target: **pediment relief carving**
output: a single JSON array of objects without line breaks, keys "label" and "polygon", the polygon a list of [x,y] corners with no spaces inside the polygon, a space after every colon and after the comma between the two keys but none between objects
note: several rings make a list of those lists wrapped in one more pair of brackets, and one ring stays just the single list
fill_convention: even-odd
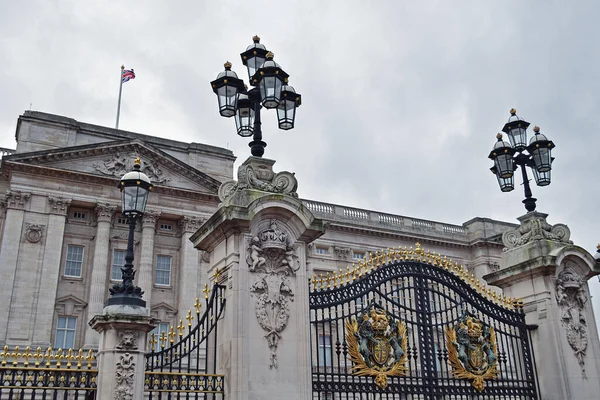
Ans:
[{"label": "pediment relief carving", "polygon": [[76,315],[82,312],[86,308],[88,303],[77,297],[73,295],[67,295],[56,300],[55,307],[56,311],[61,315]]},{"label": "pediment relief carving", "polygon": [[38,167],[49,167],[57,171],[81,172],[111,179],[119,179],[132,168],[135,158],[139,156],[142,161],[142,170],[158,188],[165,187],[194,191],[209,194],[216,194],[220,185],[219,181],[174,157],[137,140],[132,142],[120,143],[102,143],[98,144],[65,148],[65,149],[44,152],[24,153],[11,159],[10,162],[34,165]]},{"label": "pediment relief carving", "polygon": [[161,321],[166,322],[172,319],[177,313],[177,309],[176,309],[168,304],[163,302],[155,305],[151,307],[151,316],[160,320]]}]

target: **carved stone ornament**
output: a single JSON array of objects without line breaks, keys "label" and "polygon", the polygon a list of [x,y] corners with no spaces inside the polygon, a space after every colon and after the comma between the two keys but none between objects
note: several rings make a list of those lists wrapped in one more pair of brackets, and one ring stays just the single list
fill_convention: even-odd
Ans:
[{"label": "carved stone ornament", "polygon": [[546,222],[547,214],[536,212],[531,212],[518,218],[521,223],[517,229],[504,232],[502,236],[502,240],[507,249],[523,245],[536,240],[550,240],[564,243],[573,244],[570,240],[570,230],[566,225],[562,224],[551,225]]},{"label": "carved stone ornament", "polygon": [[473,380],[472,384],[475,389],[480,392],[485,389],[485,379],[495,379],[498,375],[497,364],[498,356],[495,330],[470,313],[464,312],[455,326],[446,328],[446,345],[448,352],[448,358],[449,362],[452,367],[452,373],[455,377],[464,379]]},{"label": "carved stone ornament", "polygon": [[19,191],[13,191],[9,190],[6,194],[5,201],[6,199],[6,207],[9,208],[23,209],[26,202],[30,199],[31,195],[30,193],[26,193]]},{"label": "carved stone ornament", "polygon": [[377,303],[370,303],[357,317],[346,321],[346,339],[348,343],[348,351],[349,357],[353,364],[352,374],[359,376],[374,376],[376,385],[382,389],[387,389],[389,376],[407,376],[408,369],[406,363],[408,359],[406,325],[402,322],[397,320]]},{"label": "carved stone ornament", "polygon": [[347,260],[349,256],[350,252],[350,248],[346,247],[344,247],[334,246],[334,251],[337,258],[337,259],[342,260]]},{"label": "carved stone ornament", "polygon": [[268,228],[251,239],[247,252],[247,263],[251,272],[258,276],[250,288],[250,292],[256,297],[255,310],[257,319],[261,327],[267,332],[265,336],[270,350],[270,368],[278,368],[277,349],[281,333],[287,325],[290,314],[289,304],[293,299],[294,294],[288,278],[291,275],[295,275],[300,267],[300,262],[295,254],[295,250],[286,233],[280,230],[273,219]]},{"label": "carved stone ornament", "polygon": [[44,231],[47,226],[39,224],[35,224],[25,223],[25,232],[24,236],[27,241],[31,243],[36,243],[40,242],[43,236]]},{"label": "carved stone ornament", "polygon": [[66,215],[69,207],[71,203],[71,200],[60,197],[56,197],[48,196],[48,202],[50,206],[50,212],[54,214],[62,215]]},{"label": "carved stone ornament", "polygon": [[115,376],[116,374],[116,386],[114,390],[114,400],[133,400],[133,388],[135,376],[135,364],[132,353],[124,353],[120,355],[119,360],[116,365]]},{"label": "carved stone ornament", "polygon": [[565,269],[559,274],[556,280],[556,288],[555,293],[557,302],[561,312],[560,316],[562,324],[566,332],[567,339],[569,344],[573,350],[580,366],[583,378],[586,378],[585,363],[585,358],[588,341],[587,328],[587,323],[584,311],[584,307],[587,302],[588,298],[587,294],[584,288],[584,280],[577,274],[573,268],[567,265]]},{"label": "carved stone ornament", "polygon": [[199,228],[204,222],[204,219],[197,217],[192,217],[184,216],[179,222],[180,227],[183,233],[184,232],[196,232]]},{"label": "carved stone ornament", "polygon": [[[117,178],[121,178],[123,175],[131,170],[135,157],[131,156],[132,155],[123,156],[119,153],[116,153],[108,159],[103,160],[102,164],[92,164],[95,170],[104,175]],[[168,182],[172,179],[163,176],[163,171],[158,166],[157,162],[153,160],[143,160],[141,171],[148,176],[151,181],[159,184]]]},{"label": "carved stone ornament", "polygon": [[118,344],[116,346],[117,349],[122,350],[138,350],[137,335],[135,331],[129,330],[118,330],[117,333],[119,340]]},{"label": "carved stone ornament", "polygon": [[116,211],[117,207],[106,203],[102,204],[103,203],[98,203],[95,208],[97,218],[98,222],[111,222],[112,218],[114,215]]},{"label": "carved stone ornament", "polygon": [[231,197],[238,191],[246,189],[253,189],[271,193],[286,194],[294,197],[298,196],[296,192],[297,188],[297,181],[293,173],[285,171],[274,173],[272,169],[274,161],[255,157],[251,157],[238,168],[238,181],[232,180],[224,182],[220,187],[218,192],[220,200],[224,202]]},{"label": "carved stone ornament", "polygon": [[156,224],[161,214],[160,212],[149,210],[147,210],[142,216],[142,225],[145,226],[150,226],[156,228]]}]

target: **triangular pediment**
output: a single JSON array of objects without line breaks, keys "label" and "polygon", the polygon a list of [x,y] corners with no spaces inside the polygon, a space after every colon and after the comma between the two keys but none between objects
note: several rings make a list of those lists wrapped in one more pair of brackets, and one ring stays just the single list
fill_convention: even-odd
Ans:
[{"label": "triangular pediment", "polygon": [[119,179],[132,168],[135,158],[140,157],[142,161],[142,170],[156,186],[212,194],[217,193],[220,182],[207,174],[181,161],[175,157],[153,146],[138,139],[114,142],[109,142],[26,153],[19,153],[6,156],[3,161],[10,163],[28,164],[71,172],[77,172],[112,179]]}]

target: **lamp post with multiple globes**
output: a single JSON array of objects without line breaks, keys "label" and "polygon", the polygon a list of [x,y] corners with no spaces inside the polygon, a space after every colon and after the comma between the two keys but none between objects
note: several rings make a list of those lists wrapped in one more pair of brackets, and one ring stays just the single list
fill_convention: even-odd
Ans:
[{"label": "lamp post with multiple globes", "polygon": [[220,115],[227,118],[235,117],[237,134],[243,137],[253,137],[249,145],[253,156],[259,157],[263,156],[266,145],[262,138],[261,119],[261,108],[277,110],[279,129],[288,130],[294,128],[296,110],[301,104],[301,97],[288,82],[289,76],[273,59],[274,55],[261,44],[259,36],[253,36],[253,43],[241,54],[242,62],[247,68],[250,85],[254,87],[248,90],[243,80],[238,78],[237,74],[231,70],[232,65],[229,61],[224,64],[225,70],[218,75],[211,85],[218,98],[219,110]]}]

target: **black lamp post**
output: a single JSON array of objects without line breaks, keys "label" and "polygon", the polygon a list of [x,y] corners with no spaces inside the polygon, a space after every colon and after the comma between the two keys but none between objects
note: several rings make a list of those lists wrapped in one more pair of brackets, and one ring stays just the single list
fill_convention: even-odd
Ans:
[{"label": "black lamp post", "polygon": [[137,220],[142,216],[145,210],[149,193],[153,186],[148,177],[140,171],[141,165],[141,161],[138,157],[135,161],[133,169],[122,177],[118,187],[122,194],[122,214],[126,217],[129,228],[128,244],[125,259],[125,265],[121,268],[122,274],[122,282],[114,285],[109,289],[111,295],[105,305],[132,305],[145,307],[146,303],[142,298],[143,292],[141,288],[134,285],[133,281],[135,276],[135,272],[133,268],[134,252],[134,232]]},{"label": "black lamp post", "polygon": [[225,70],[218,75],[216,80],[212,81],[211,85],[218,98],[220,115],[224,117],[230,117],[235,116],[237,132],[242,137],[254,137],[249,144],[253,156],[262,157],[266,144],[262,139],[261,120],[261,108],[277,109],[279,129],[288,130],[294,127],[296,108],[301,105],[301,95],[295,92],[294,88],[288,85],[289,76],[273,59],[273,54],[262,45],[258,36],[254,36],[252,45],[248,46],[245,52],[241,53],[242,63],[247,67],[250,85],[255,86],[248,90],[242,79],[238,78],[236,73],[231,70],[231,63],[225,62]]},{"label": "black lamp post", "polygon": [[494,161],[494,165],[490,170],[496,175],[500,187],[503,192],[508,192],[514,190],[514,171],[521,166],[525,197],[523,201],[527,212],[535,211],[537,199],[533,198],[526,169],[526,165],[532,169],[537,186],[546,186],[550,184],[551,178],[550,174],[552,161],[551,150],[555,147],[554,143],[541,133],[539,127],[534,127],[534,135],[527,146],[527,128],[530,124],[517,116],[515,109],[510,109],[511,116],[503,129],[509,139],[510,143],[503,141],[501,132],[497,136],[498,140],[488,157]]}]

